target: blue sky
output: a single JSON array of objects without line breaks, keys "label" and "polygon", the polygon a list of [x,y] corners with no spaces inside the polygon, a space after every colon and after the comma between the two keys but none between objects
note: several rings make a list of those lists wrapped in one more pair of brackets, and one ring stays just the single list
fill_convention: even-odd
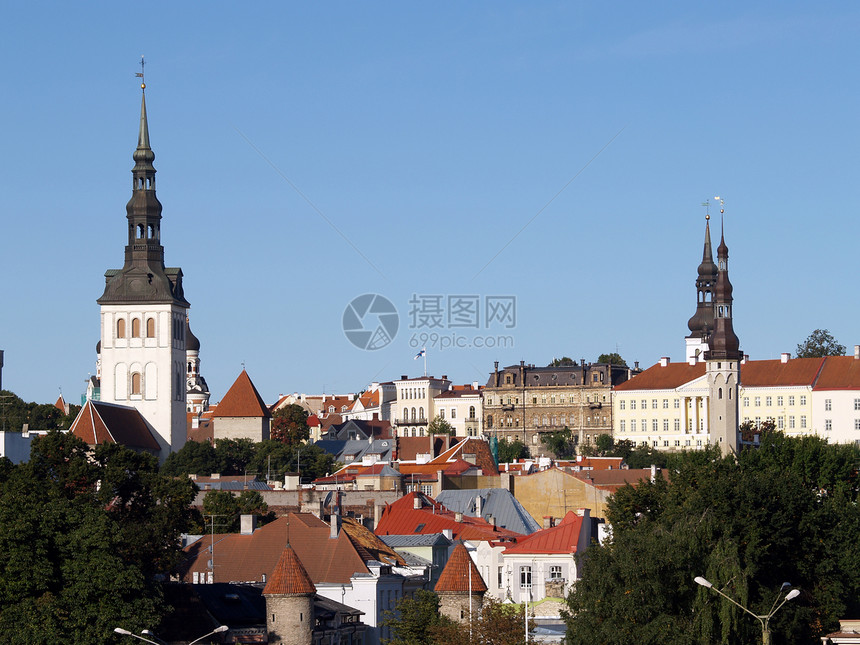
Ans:
[{"label": "blue sky", "polygon": [[[427,346],[429,372],[462,382],[485,381],[494,361],[545,364],[561,354],[591,360],[610,350],[648,366],[665,354],[682,361],[686,322],[695,309],[695,270],[701,257],[705,199],[724,197],[737,330],[743,349],[754,358],[775,358],[823,326],[849,347],[860,342],[855,285],[860,94],[856,80],[860,7],[848,2],[689,3],[495,2],[460,3],[174,3],[10,4],[0,25],[0,192],[1,348],[7,351],[2,385],[31,401],[78,400],[94,364],[104,270],[121,266],[140,97],[134,73],[145,53],[148,106],[168,266],[182,266],[194,333],[201,339],[202,371],[217,402],[244,365],[266,401],[286,392],[357,392],[371,381],[421,373],[412,333],[408,302],[415,295],[516,297],[516,327],[434,330],[473,342],[475,336],[511,336],[514,347],[445,349]],[[342,313],[354,296],[384,294],[400,312],[399,334],[383,349],[365,352],[350,344],[342,330]]]}]

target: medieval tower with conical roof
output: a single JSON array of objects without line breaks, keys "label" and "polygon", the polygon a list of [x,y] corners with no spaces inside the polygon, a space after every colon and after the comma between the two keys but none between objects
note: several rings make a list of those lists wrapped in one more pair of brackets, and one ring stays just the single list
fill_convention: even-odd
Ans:
[{"label": "medieval tower with conical roof", "polygon": [[728,274],[728,248],[725,242],[723,227],[721,223],[721,240],[717,251],[718,261],[718,271],[714,292],[713,314],[714,318],[714,327],[708,341],[708,349],[705,353],[706,371],[709,390],[709,424],[711,441],[720,447],[722,454],[726,455],[738,451],[738,394],[741,375],[741,363],[743,355],[739,347],[739,340],[733,329],[732,305],[733,301],[732,287]]},{"label": "medieval tower with conical roof", "polygon": [[453,550],[445,567],[435,585],[434,590],[440,601],[440,613],[455,621],[466,623],[479,616],[482,612],[484,595],[488,589],[476,566],[463,543],[459,542]]},{"label": "medieval tower with conical roof", "polygon": [[156,196],[154,153],[150,146],[145,97],[145,84],[141,83],[142,95],[138,144],[133,156],[133,193],[126,207],[128,237],[123,268],[106,271],[104,293],[97,301],[100,306],[101,330],[99,349],[100,400],[133,407],[141,413],[161,446],[162,459],[169,451],[176,451],[184,445],[186,433],[186,319],[189,302],[184,298],[181,268],[165,268],[161,234],[162,206]]},{"label": "medieval tower with conical roof", "polygon": [[697,305],[695,313],[688,321],[688,326],[690,333],[686,338],[686,361],[692,363],[703,360],[703,355],[708,349],[707,339],[714,326],[714,305],[713,300],[718,272],[713,256],[709,226],[710,215],[706,215],[706,221],[705,236],[702,261],[699,266],[696,282],[697,300]]},{"label": "medieval tower with conical roof", "polygon": [[266,604],[268,643],[283,645],[311,645],[314,625],[314,598],[316,588],[298,557],[288,542],[263,591]]}]

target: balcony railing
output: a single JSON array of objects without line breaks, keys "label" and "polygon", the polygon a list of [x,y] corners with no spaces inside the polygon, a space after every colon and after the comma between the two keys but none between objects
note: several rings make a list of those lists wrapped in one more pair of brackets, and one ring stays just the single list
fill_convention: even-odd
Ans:
[{"label": "balcony railing", "polygon": [[403,418],[395,419],[395,425],[401,426],[404,425],[428,425],[428,420],[423,417],[414,419],[410,418]]}]

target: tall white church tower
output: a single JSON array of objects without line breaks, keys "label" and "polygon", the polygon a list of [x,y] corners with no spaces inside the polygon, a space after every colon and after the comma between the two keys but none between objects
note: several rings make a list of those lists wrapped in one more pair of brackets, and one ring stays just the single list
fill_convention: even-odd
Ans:
[{"label": "tall white church tower", "polygon": [[105,272],[106,283],[104,293],[98,300],[101,316],[100,367],[100,401],[134,407],[142,414],[161,447],[162,458],[168,453],[184,446],[186,434],[186,319],[189,304],[184,297],[181,268],[165,268],[160,232],[162,206],[156,196],[154,154],[150,146],[145,99],[145,84],[141,84],[143,90],[138,144],[133,156],[133,194],[127,205],[128,235],[123,268]]}]

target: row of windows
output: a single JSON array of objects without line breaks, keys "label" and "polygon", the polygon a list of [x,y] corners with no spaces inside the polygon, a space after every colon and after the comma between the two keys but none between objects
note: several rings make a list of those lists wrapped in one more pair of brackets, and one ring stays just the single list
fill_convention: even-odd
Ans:
[{"label": "row of windows", "polygon": [[[795,429],[797,428],[796,417],[792,415],[787,417],[787,426],[789,430]],[[781,430],[786,428],[786,417],[778,417],[776,421],[777,428]],[[799,417],[799,429],[807,429],[807,418],[804,414]],[[757,416],[752,419],[752,420],[756,426],[760,426],[762,422],[761,417]],[[744,422],[748,424],[751,420],[750,417],[744,417]]]},{"label": "row of windows", "polygon": [[[637,419],[630,419],[630,431],[635,433],[640,426],[642,432],[648,432],[648,422],[645,418],[641,420],[641,426],[637,425]],[[651,432],[659,432],[659,419],[651,419]],[[662,428],[663,432],[669,432],[669,419],[662,419]],[[680,419],[673,419],[673,430],[680,433]],[[627,425],[625,420],[619,420],[619,432],[626,432]],[[693,420],[689,419],[687,425],[687,431],[693,432]],[[704,431],[704,419],[699,419],[699,432]]]},{"label": "row of windows", "polygon": [[400,393],[400,399],[422,399],[426,397],[426,388],[403,388]]},{"label": "row of windows", "polygon": [[[776,396],[776,407],[783,407],[785,398],[782,396]],[[771,407],[773,404],[773,396],[765,396],[765,407]],[[753,399],[754,407],[761,407],[761,397],[756,395]],[[787,396],[788,406],[795,406],[795,396]],[[801,406],[805,406],[807,402],[807,397],[803,395],[799,397],[799,403]],[[743,407],[750,407],[750,397],[743,397]],[[825,400],[825,409],[830,410],[830,399]],[[855,409],[859,409],[860,399],[855,399]]]},{"label": "row of windows", "polygon": [[[116,322],[116,338],[127,338],[127,322],[125,318],[119,318]],[[141,338],[141,328],[142,322],[140,318],[132,318],[130,328],[132,338]],[[155,317],[147,317],[145,325],[146,338],[155,338]]]},{"label": "row of windows", "polygon": [[[630,400],[629,405],[631,410],[637,410],[637,400]],[[641,409],[648,409],[648,399],[641,399]],[[658,409],[658,399],[651,399],[651,409]],[[662,399],[662,409],[669,409],[669,399]],[[680,399],[673,399],[673,405],[674,409],[680,409]],[[619,410],[626,410],[626,404],[625,400],[619,400]],[[702,403],[700,400],[700,407],[702,407]]]}]

